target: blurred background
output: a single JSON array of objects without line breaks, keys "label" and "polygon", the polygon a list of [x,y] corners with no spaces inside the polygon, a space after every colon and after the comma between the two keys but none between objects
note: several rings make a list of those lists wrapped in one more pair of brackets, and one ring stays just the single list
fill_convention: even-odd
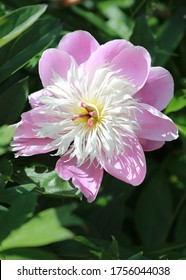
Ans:
[{"label": "blurred background", "polygon": [[[143,0],[52,0],[48,1],[18,0],[0,0],[0,204],[0,259],[186,259],[186,99],[186,4],[184,0],[151,1]],[[22,113],[29,110],[27,95],[42,88],[38,73],[38,61],[43,51],[47,48],[57,46],[61,37],[67,33],[79,29],[89,31],[101,44],[117,38],[130,40],[133,44],[144,46],[151,54],[153,66],[162,66],[169,70],[173,76],[175,84],[175,96],[163,112],[174,120],[179,130],[180,136],[178,140],[167,143],[159,150],[146,154],[147,162],[147,175],[145,181],[138,187],[129,186],[105,173],[103,183],[97,198],[92,204],[87,203],[86,199],[81,197],[72,186],[70,182],[64,182],[57,176],[54,170],[56,158],[49,155],[42,155],[25,158],[15,158],[9,145],[15,129],[10,125],[19,121]]]}]

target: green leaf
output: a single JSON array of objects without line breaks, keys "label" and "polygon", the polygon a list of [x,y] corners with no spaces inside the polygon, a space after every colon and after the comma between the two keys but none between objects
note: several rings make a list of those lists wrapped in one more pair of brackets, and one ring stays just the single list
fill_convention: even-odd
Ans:
[{"label": "green leaf", "polygon": [[13,46],[12,43],[7,45],[1,49],[0,66],[1,64],[0,71],[0,82],[4,81],[4,80],[24,66],[28,62],[41,52],[51,44],[54,40],[56,36],[58,36],[61,30],[61,25],[59,24],[59,20],[52,18],[45,18],[41,19],[36,23],[32,27],[16,40],[15,40]]},{"label": "green leaf", "polygon": [[60,241],[73,238],[73,233],[67,229],[63,227],[61,222],[61,218],[58,214],[57,209],[52,208],[41,212],[37,215],[24,224],[19,228],[12,231],[10,235],[9,234],[5,240],[1,243],[0,250],[11,249],[9,248],[28,247],[35,247],[50,244],[54,242]]},{"label": "green leaf", "polygon": [[180,43],[184,35],[185,29],[185,23],[184,16],[186,12],[186,8],[182,7],[184,8],[179,9],[174,15],[162,25],[161,26],[157,34],[156,33],[157,37],[156,41],[157,43],[156,55],[154,63],[156,65],[161,65],[163,66],[168,61],[169,57],[173,55],[173,52],[177,47]]},{"label": "green leaf", "polygon": [[148,50],[151,55],[152,59],[154,57],[154,53],[155,43],[154,38],[151,31],[149,27],[145,16],[139,16],[135,21],[135,26],[132,34],[130,38],[130,40],[134,45],[138,45],[142,46]]},{"label": "green leaf", "polygon": [[166,175],[158,169],[154,170],[154,172],[157,175],[152,176],[147,185],[145,189],[143,189],[137,203],[135,214],[135,220],[137,231],[142,242],[146,245],[156,244],[160,244],[165,241],[165,239],[167,236],[172,216],[172,199],[168,181]]},{"label": "green leaf", "polygon": [[32,25],[45,11],[47,7],[46,5],[32,5],[34,6],[29,6],[20,8],[12,12],[7,15],[0,17],[0,47],[1,47],[11,41],[22,33]]},{"label": "green leaf", "polygon": [[26,185],[21,185],[8,188],[7,188],[1,193],[0,194],[0,201],[4,203],[11,204],[17,199],[23,195],[24,194],[26,194],[30,192],[36,188],[36,185],[34,184],[24,184]]},{"label": "green leaf", "polygon": [[105,249],[103,250],[101,259],[112,260],[110,259],[115,260],[119,259],[119,247],[118,242],[112,235],[112,241],[109,247],[105,250]]},{"label": "green leaf", "polygon": [[[80,198],[81,196],[77,188],[72,187],[70,183],[67,181],[62,180],[57,174],[55,170],[53,171],[48,172],[47,168],[43,166],[36,165],[32,167],[26,167],[25,170],[26,175],[33,181],[37,183],[38,187],[37,189],[40,193],[59,197],[76,197]],[[41,170],[41,171],[38,170],[42,169]]]},{"label": "green leaf", "polygon": [[36,200],[37,196],[36,193],[32,192],[33,193],[24,194],[16,200],[15,201],[11,206],[8,212],[6,212],[6,213],[1,220],[1,225],[0,238],[1,242],[5,237],[5,240],[10,237],[11,233],[17,230],[24,222],[28,220],[28,218],[32,215],[35,210],[36,204]]},{"label": "green leaf", "polygon": [[0,221],[1,219],[4,215],[4,213],[5,215],[8,210],[8,208],[4,207],[5,206],[0,205]]},{"label": "green leaf", "polygon": [[113,0],[106,0],[102,1],[99,1],[97,4],[98,7],[102,9],[106,9],[106,8],[114,5],[125,9],[128,8],[129,8],[133,5],[135,1],[133,0],[124,0],[126,1],[120,0],[115,0],[113,3]]},{"label": "green leaf", "polygon": [[5,146],[9,144],[15,132],[15,128],[16,130],[15,126],[9,126],[5,125],[1,127],[0,128],[0,146]]},{"label": "green leaf", "polygon": [[13,166],[11,161],[5,158],[2,158],[0,161],[0,191],[2,190],[10,179],[13,171]]},{"label": "green leaf", "polygon": [[71,226],[80,226],[84,225],[82,219],[71,213],[77,208],[77,205],[74,203],[71,204],[62,206],[58,208],[56,208],[56,212],[57,214],[60,218],[63,225],[64,226],[66,227]]},{"label": "green leaf", "polygon": [[140,260],[143,255],[143,251],[141,251],[137,253],[128,258],[128,260]]},{"label": "green leaf", "polygon": [[33,248],[13,248],[15,249],[10,249],[2,251],[0,251],[0,259],[3,260],[56,260],[59,258],[54,253],[44,250]]},{"label": "green leaf", "polygon": [[186,138],[186,125],[184,125],[176,123],[176,125],[180,133],[184,138],[185,140]]},{"label": "green leaf", "polygon": [[75,13],[83,18],[90,23],[98,28],[106,34],[112,37],[115,37],[117,35],[112,28],[109,27],[102,18],[98,16],[94,13],[87,11],[81,8],[76,6],[77,7],[73,7],[72,9]]},{"label": "green leaf", "polygon": [[29,79],[25,78],[12,86],[6,90],[3,94],[0,95],[0,125],[6,124],[10,124],[15,123],[18,119],[24,108],[27,100],[28,92],[28,80]]},{"label": "green leaf", "polygon": [[178,111],[184,108],[185,106],[186,108],[186,90],[183,90],[180,92],[181,96],[174,96],[168,105],[165,111],[165,114],[168,114],[169,113]]},{"label": "green leaf", "polygon": [[108,7],[101,9],[102,14],[108,18],[107,24],[111,29],[115,31],[116,34],[122,38],[127,39],[129,39],[133,29],[134,23],[131,18],[126,15],[119,7],[115,6],[115,3],[112,3],[114,4],[108,6]]}]

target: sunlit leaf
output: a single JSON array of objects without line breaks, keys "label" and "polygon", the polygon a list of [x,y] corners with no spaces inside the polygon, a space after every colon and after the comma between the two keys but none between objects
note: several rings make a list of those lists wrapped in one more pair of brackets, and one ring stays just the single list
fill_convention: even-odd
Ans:
[{"label": "sunlit leaf", "polygon": [[174,96],[168,105],[165,111],[165,114],[168,114],[169,113],[178,111],[184,108],[185,106],[186,108],[186,90],[183,90],[180,92],[180,96]]},{"label": "sunlit leaf", "polygon": [[46,5],[32,5],[34,6],[29,6],[20,8],[16,10],[15,10],[7,15],[0,17],[0,47],[1,47],[9,42],[25,31],[27,29],[44,13],[47,7]]},{"label": "sunlit leaf", "polygon": [[[36,166],[38,165],[31,167],[26,167],[25,170],[26,175],[38,185],[38,191],[43,194],[55,196],[60,197],[81,197],[81,195],[78,190],[78,189],[75,188],[67,181],[62,180],[57,174],[55,170],[53,171],[49,171],[43,166]],[[38,171],[41,169],[43,171]]]},{"label": "sunlit leaf", "polygon": [[4,126],[0,127],[0,146],[5,146],[9,144],[12,138],[16,128],[14,126],[2,125]]},{"label": "sunlit leaf", "polygon": [[37,196],[36,193],[32,192],[33,193],[24,194],[17,199],[11,206],[10,209],[6,213],[1,220],[1,222],[0,241],[8,239],[11,237],[11,233],[19,229],[19,228],[22,224],[28,220],[35,210],[36,204],[36,200]]},{"label": "sunlit leaf", "polygon": [[17,229],[13,230],[8,237],[1,242],[0,250],[3,250],[11,248],[22,247],[33,247],[40,246],[52,243],[58,241],[69,239],[73,238],[73,233],[67,229],[63,227],[60,216],[58,214],[57,209],[52,208],[41,212]]},{"label": "sunlit leaf", "polygon": [[12,46],[12,44],[7,45],[1,49],[0,64],[0,82],[1,82],[17,71],[33,58],[47,47],[53,42],[55,37],[58,36],[61,30],[61,26],[58,20],[54,18],[48,18],[48,17],[40,20],[36,23],[28,30],[17,39]]},{"label": "sunlit leaf", "polygon": [[126,15],[119,7],[115,6],[115,5],[114,1],[113,4],[105,8],[106,7],[100,9],[101,11],[108,19],[107,23],[110,28],[115,31],[116,34],[122,38],[127,39],[129,39],[133,29],[134,23],[131,19],[131,18]]},{"label": "sunlit leaf", "polygon": [[101,17],[99,17],[95,14],[91,12],[87,11],[84,10],[79,7],[74,7],[72,8],[75,13],[81,16],[86,20],[107,34],[112,37],[116,36],[116,34],[105,22]]}]

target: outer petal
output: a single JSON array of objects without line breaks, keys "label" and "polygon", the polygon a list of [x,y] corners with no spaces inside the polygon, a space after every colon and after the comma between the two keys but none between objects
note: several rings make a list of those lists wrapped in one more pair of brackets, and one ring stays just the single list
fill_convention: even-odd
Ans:
[{"label": "outer petal", "polygon": [[62,156],[58,161],[56,165],[56,171],[61,178],[65,180],[67,180],[72,179],[72,183],[78,188],[79,188],[86,198],[87,198],[88,202],[92,202],[96,197],[100,187],[103,176],[103,170],[95,161],[94,163],[90,165],[90,162],[86,162],[82,165],[81,166],[77,166],[75,158],[69,160],[69,156]]},{"label": "outer petal", "polygon": [[139,141],[144,151],[151,151],[161,148],[165,143],[165,141],[156,141],[144,139],[139,139]]},{"label": "outer petal", "polygon": [[131,144],[130,142],[131,147],[126,146],[126,149],[123,155],[113,159],[110,163],[107,161],[104,162],[104,169],[110,174],[118,179],[135,186],[140,184],[143,181],[146,174],[146,162],[143,150],[141,146],[138,141],[134,138],[131,138]]},{"label": "outer petal", "polygon": [[35,154],[39,154],[46,153],[53,150],[48,145],[51,143],[52,139],[48,138],[38,138],[36,134],[36,131],[37,127],[35,124],[35,119],[39,118],[39,122],[46,121],[46,116],[44,115],[38,115],[38,110],[37,108],[22,114],[22,120],[18,123],[16,131],[12,142],[11,145],[13,147],[13,151],[17,152],[16,156],[30,156]]},{"label": "outer petal", "polygon": [[38,138],[29,138],[17,139],[17,138],[12,141],[11,146],[13,147],[12,150],[12,151],[16,152],[16,156],[29,156],[46,153],[51,151],[52,149],[47,146],[50,144],[51,140],[50,138],[46,138],[42,139]]},{"label": "outer petal", "polygon": [[121,74],[129,80],[130,80],[137,90],[139,90],[145,83],[149,74],[150,69],[151,59],[149,54],[146,49],[142,48],[144,47],[138,47],[130,46],[121,52],[120,52],[118,56],[115,57],[112,61],[113,69],[116,70],[120,70],[120,74]]},{"label": "outer petal", "polygon": [[65,51],[75,59],[78,65],[82,64],[83,62],[87,61],[90,56],[99,46],[99,44],[93,36],[89,33],[85,31],[75,31],[64,36],[60,42],[59,45],[59,50]]},{"label": "outer petal", "polygon": [[140,127],[138,131],[137,130],[137,135],[139,138],[152,140],[159,141],[171,141],[178,138],[178,131],[175,125],[172,120],[153,107],[146,104],[141,104],[141,111],[137,111],[136,113],[136,117],[139,123]]},{"label": "outer petal", "polygon": [[29,102],[32,108],[38,107],[42,105],[41,100],[40,102],[40,97],[44,96],[48,95],[46,96],[50,96],[52,95],[51,92],[44,90],[40,90],[38,91],[33,93],[29,95]]},{"label": "outer petal", "polygon": [[135,96],[135,98],[139,98],[142,103],[146,103],[156,108],[160,111],[164,109],[172,98],[173,97],[174,85],[173,79],[170,73],[165,69],[161,67],[152,67],[149,74],[147,81],[143,87]]},{"label": "outer petal", "polygon": [[131,43],[125,40],[117,39],[118,40],[113,40],[106,43],[100,46],[91,56],[87,62],[87,68],[92,70],[93,69],[98,69],[96,68],[103,65],[107,65],[111,64],[113,59],[122,51],[126,48],[133,45]]},{"label": "outer petal", "polygon": [[45,87],[51,84],[53,80],[55,73],[56,73],[62,77],[65,78],[67,77],[67,73],[71,65],[71,60],[70,56],[66,53],[58,50],[59,49],[49,49],[45,51],[44,51],[39,62],[39,72],[42,83],[44,87]]}]

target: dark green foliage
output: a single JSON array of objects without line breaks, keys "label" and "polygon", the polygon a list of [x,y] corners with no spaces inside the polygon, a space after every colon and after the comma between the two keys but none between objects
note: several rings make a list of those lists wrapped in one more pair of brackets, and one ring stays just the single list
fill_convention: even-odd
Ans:
[{"label": "dark green foliage", "polygon": [[[185,22],[186,8],[185,1],[180,1],[98,0],[84,0],[77,6],[66,8],[61,5],[62,1],[47,0],[48,7],[38,0],[3,0],[0,4],[0,204],[0,259],[130,259],[134,260],[143,259],[186,259],[186,100],[186,56],[185,52],[186,40]],[[161,150],[146,154],[148,171],[144,183],[137,187],[129,186],[110,176],[105,174],[102,186],[96,201],[90,204],[85,200],[69,182],[64,181],[59,178],[54,170],[56,158],[49,155],[44,155],[15,159],[11,151],[10,144],[15,127],[11,125],[19,121],[22,113],[30,108],[27,99],[29,93],[39,90],[41,86],[37,66],[41,54],[46,48],[56,47],[60,39],[64,34],[79,29],[88,30],[101,43],[117,38],[128,39],[134,44],[144,46],[151,53],[153,65],[160,65],[165,67],[172,73],[175,83],[175,96],[165,110],[165,114],[171,117],[177,125],[180,132],[180,138],[176,141],[166,144]]]}]

